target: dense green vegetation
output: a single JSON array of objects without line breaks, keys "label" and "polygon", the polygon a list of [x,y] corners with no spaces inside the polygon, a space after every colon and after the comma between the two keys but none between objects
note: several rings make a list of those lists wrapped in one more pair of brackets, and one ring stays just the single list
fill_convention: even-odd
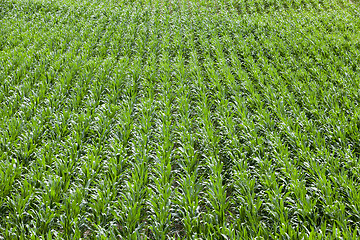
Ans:
[{"label": "dense green vegetation", "polygon": [[355,239],[360,237],[360,166],[360,27],[359,0],[242,0],[184,1],[66,0],[50,1],[28,0],[0,0],[0,239],[251,239]]}]

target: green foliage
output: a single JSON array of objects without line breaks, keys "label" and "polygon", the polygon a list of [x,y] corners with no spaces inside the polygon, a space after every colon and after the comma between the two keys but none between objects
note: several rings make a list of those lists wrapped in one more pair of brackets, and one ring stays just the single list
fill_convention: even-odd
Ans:
[{"label": "green foliage", "polygon": [[360,237],[360,162],[360,19],[358,1],[304,0],[217,0],[213,1],[109,0],[57,0],[1,0],[0,8],[0,239],[356,239]]}]

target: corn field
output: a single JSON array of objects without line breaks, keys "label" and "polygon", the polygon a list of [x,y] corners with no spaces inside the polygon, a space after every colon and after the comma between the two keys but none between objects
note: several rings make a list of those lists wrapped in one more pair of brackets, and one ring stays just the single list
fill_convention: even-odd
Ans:
[{"label": "corn field", "polygon": [[354,0],[141,0],[0,0],[0,239],[242,239],[360,239],[360,0]]}]

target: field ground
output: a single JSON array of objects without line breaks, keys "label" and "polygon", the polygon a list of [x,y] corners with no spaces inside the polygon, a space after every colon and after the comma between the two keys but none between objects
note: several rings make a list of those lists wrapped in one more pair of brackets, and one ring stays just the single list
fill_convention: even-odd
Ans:
[{"label": "field ground", "polygon": [[52,0],[0,0],[0,239],[261,239],[358,239],[360,223],[360,28],[359,0],[238,0],[198,1]]}]

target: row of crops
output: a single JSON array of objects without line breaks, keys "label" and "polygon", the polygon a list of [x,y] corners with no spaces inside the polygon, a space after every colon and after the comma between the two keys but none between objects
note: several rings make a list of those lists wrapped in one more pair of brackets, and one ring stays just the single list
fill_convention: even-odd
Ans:
[{"label": "row of crops", "polygon": [[360,223],[360,9],[359,0],[271,0],[155,1],[95,0],[79,1],[1,0],[0,8],[0,239],[309,239],[358,239]]}]

